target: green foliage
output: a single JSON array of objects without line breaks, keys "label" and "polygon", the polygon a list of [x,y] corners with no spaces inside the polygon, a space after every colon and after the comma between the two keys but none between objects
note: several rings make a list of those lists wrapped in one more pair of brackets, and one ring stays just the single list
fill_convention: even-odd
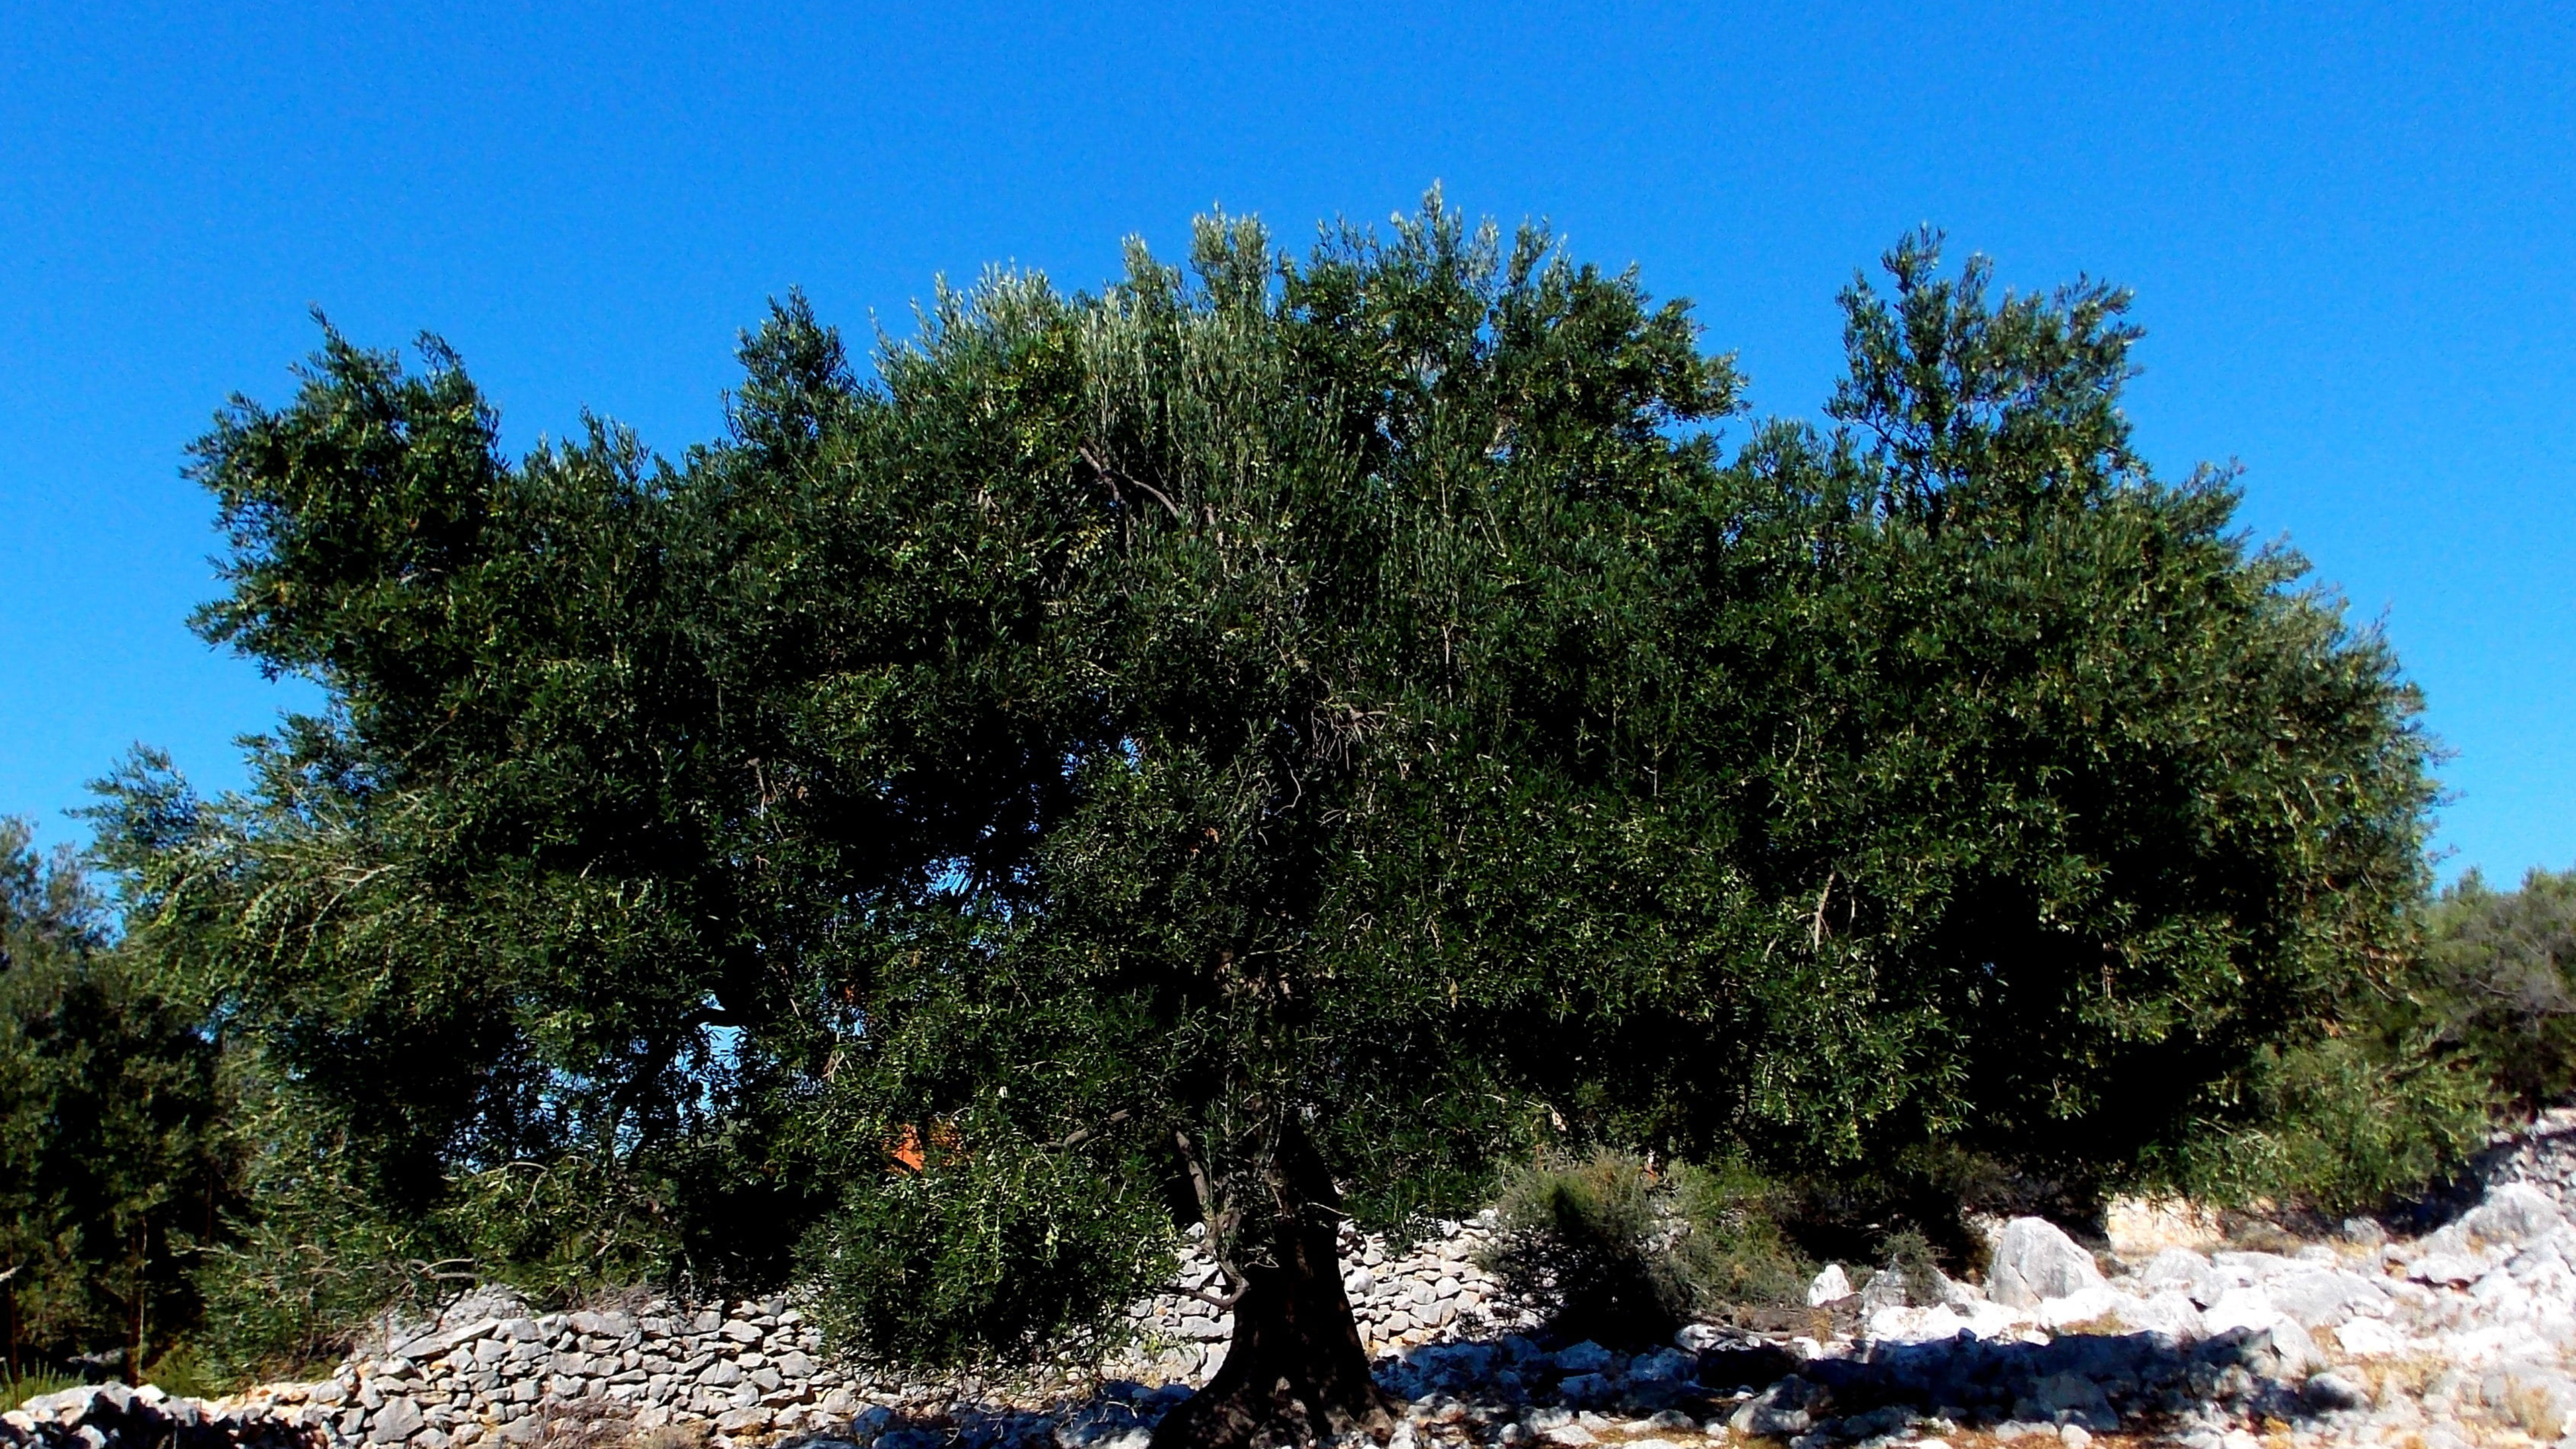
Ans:
[{"label": "green foliage", "polygon": [[1918,1229],[1905,1229],[1887,1235],[1881,1245],[1880,1272],[1895,1274],[1903,1285],[1909,1304],[1928,1305],[1942,1301],[1943,1276],[1940,1271],[1938,1254],[1930,1238]]},{"label": "green foliage", "polygon": [[847,1342],[890,1360],[953,1366],[990,1360],[1043,1361],[1069,1344],[1102,1346],[1122,1325],[1121,1310],[1167,1280],[1175,1265],[1168,1205],[1158,1197],[1116,1184],[1106,1193],[1090,1165],[1000,1135],[961,1129],[932,1144],[922,1169],[859,1179],[835,1214],[816,1226],[805,1248],[817,1319]]},{"label": "green foliage", "polygon": [[184,999],[173,999],[142,965],[108,944],[101,904],[72,860],[39,858],[25,822],[0,818],[0,1315],[6,1315],[6,1364],[16,1373],[83,1354],[141,1355],[194,1325],[199,1307],[190,1278],[196,1255],[217,1239],[217,1215],[235,1193],[222,1119],[226,1099],[218,1049]]},{"label": "green foliage", "polygon": [[1641,1158],[1603,1151],[1578,1164],[1532,1166],[1508,1181],[1497,1207],[1507,1236],[1491,1264],[1509,1287],[1540,1305],[1554,1330],[1565,1337],[1622,1343],[1660,1339],[1690,1315],[1692,1290],[1668,1246],[1679,1232],[1664,1193]]},{"label": "green foliage", "polygon": [[346,1173],[343,1145],[292,1093],[255,1090],[242,1110],[242,1137],[252,1147],[247,1169],[251,1210],[236,1223],[233,1238],[207,1255],[197,1277],[205,1299],[205,1327],[193,1344],[208,1372],[230,1381],[275,1377],[341,1355],[353,1330],[387,1307],[416,1313],[454,1291],[458,1282],[437,1276],[464,1267],[439,1250],[437,1224],[396,1219]]},{"label": "green foliage", "polygon": [[1634,1154],[1601,1151],[1580,1162],[1534,1164],[1507,1178],[1498,1209],[1505,1236],[1490,1265],[1515,1289],[1543,1307],[1555,1331],[1566,1337],[1624,1343],[1660,1340],[1679,1322],[1746,1306],[1767,1307],[1800,1303],[1814,1268],[1792,1245],[1775,1215],[1787,1194],[1740,1160],[1705,1167],[1676,1163],[1659,1172]]},{"label": "green foliage", "polygon": [[2415,1194],[2484,1145],[2496,1099],[2482,1073],[2417,1041],[2353,1034],[2268,1054],[2245,1076],[2251,1109],[2236,1122],[2188,1140],[2168,1180],[2206,1200],[2236,1205],[2267,1203],[2336,1215],[2380,1207]]},{"label": "green foliage", "polygon": [[2255,1109],[2182,1153],[2178,1182],[2231,1203],[2266,1200],[2336,1213],[2383,1206],[2412,1196],[2482,1147],[2495,1121],[2563,1100],[2576,1085],[2576,1031],[2567,971],[2576,960],[2576,876],[2533,870],[2518,892],[2495,892],[2473,871],[2440,894],[2423,915],[2421,943],[2394,979],[2348,997],[2333,1037],[2290,1043],[2264,1055],[2242,1081]]},{"label": "green foliage", "polygon": [[1771,924],[1764,965],[1742,988],[1777,1024],[1741,1035],[1781,1053],[1743,1062],[1744,1116],[1834,1156],[1945,1141],[2045,1175],[2113,1173],[2242,1096],[2232,1084],[2269,1042],[2308,1031],[2404,946],[2428,792],[2414,703],[2383,640],[2347,630],[2333,601],[2295,587],[2301,565],[2288,555],[2248,552],[2228,530],[2236,495],[2223,476],[2163,484],[2131,452],[2114,402],[2128,371],[2124,296],[2095,286],[1990,304],[1981,263],[1943,280],[1929,245],[1914,241],[1887,257],[1895,294],[1847,293],[1855,372],[1833,407],[1848,434],[1776,428],[1756,437],[1739,466],[1740,500],[1701,546],[1694,638],[1723,712],[1693,733],[1732,752],[1740,858]]},{"label": "green foliage", "polygon": [[[858,1340],[933,1359],[1014,1353],[1088,1323],[1195,1217],[1236,1279],[1264,1270],[1336,1205],[1377,1224],[1472,1204],[1494,1169],[1559,1136],[1792,1174],[1947,1152],[2098,1182],[2139,1175],[2255,1118],[2275,1065],[2400,960],[2423,875],[2424,745],[2392,656],[2281,554],[2243,546],[2224,476],[2163,483],[2133,454],[2118,401],[2136,334],[2114,289],[1992,299],[1981,260],[1950,276],[1920,237],[1844,296],[1851,366],[1828,432],[1774,423],[1720,455],[1739,380],[1678,304],[1562,255],[1544,231],[1471,229],[1436,197],[1385,236],[1341,228],[1295,260],[1245,220],[1202,222],[1186,269],[1143,253],[1098,297],[1013,274],[945,294],[865,382],[799,298],[745,340],[730,437],[665,464],[609,425],[514,462],[455,357],[431,343],[423,373],[329,335],[289,406],[234,405],[197,449],[232,547],[205,634],[324,685],[331,703],[258,744],[249,794],[203,801],[148,759],[110,781],[100,848],[126,890],[131,949],[212,1004],[285,1113],[255,1134],[268,1215],[246,1231],[237,1292],[300,1305],[255,1336],[278,1351],[448,1258],[555,1286],[640,1273],[746,1286],[786,1276],[798,1245]],[[1771,1296],[1789,1258],[1728,1178],[1680,1175],[1703,1290]],[[1618,1226],[1643,1188],[1607,1169],[1566,1223]]]},{"label": "green foliage", "polygon": [[2441,1041],[2476,1063],[2498,1090],[2526,1112],[2562,1103],[2576,1095],[2576,871],[2556,873],[2534,868],[2515,892],[2497,892],[2474,870],[2440,894],[2428,917],[2424,1000]]},{"label": "green foliage", "polygon": [[1673,1215],[1683,1229],[1668,1247],[1679,1278],[1689,1286],[1693,1313],[1704,1316],[1737,1306],[1774,1307],[1800,1304],[1817,1267],[1791,1239],[1782,1222],[1795,1197],[1737,1157],[1707,1166],[1676,1162],[1667,1171]]},{"label": "green foliage", "polygon": [[140,1381],[159,1388],[172,1397],[212,1399],[230,1392],[240,1380],[213,1372],[193,1345],[182,1344],[160,1354],[145,1366]]},{"label": "green foliage", "polygon": [[33,1370],[22,1373],[0,1366],[0,1411],[17,1408],[29,1399],[79,1386],[83,1381],[76,1376]]}]

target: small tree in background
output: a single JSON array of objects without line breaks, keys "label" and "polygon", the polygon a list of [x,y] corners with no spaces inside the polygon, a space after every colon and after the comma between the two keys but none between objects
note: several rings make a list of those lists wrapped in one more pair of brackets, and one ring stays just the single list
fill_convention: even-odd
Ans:
[{"label": "small tree in background", "polygon": [[218,1048],[189,1004],[168,999],[107,941],[105,910],[69,857],[41,858],[25,821],[0,818],[0,1319],[5,1321],[7,1370],[13,1376],[89,1354],[121,1360],[136,1374],[157,1350],[198,1323],[192,1275],[236,1186],[222,1116],[226,1098]]},{"label": "small tree in background", "polygon": [[2428,919],[2427,996],[2440,1038],[2477,1062],[2500,1090],[2526,1113],[2566,1102],[2576,1090],[2576,871],[2558,874],[2534,867],[2516,891],[2496,892],[2474,869],[2440,894]]},{"label": "small tree in background", "polygon": [[1381,1413],[1333,1254],[1344,1214],[1384,1225],[1482,1200],[1497,1169],[1563,1140],[1830,1170],[1939,1148],[2116,1182],[2242,1114],[2245,1075],[2397,960],[2422,885],[2423,745],[2386,646],[2233,535],[2226,478],[2164,484],[2131,451],[2117,404],[2135,334],[2109,288],[1990,299],[1982,262],[1946,275],[1928,238],[1890,253],[1892,297],[1855,285],[1838,431],[1768,425],[1730,463],[1707,429],[1737,407],[1738,380],[1677,305],[1559,254],[1544,232],[1470,231],[1436,200],[1385,237],[1341,230],[1294,262],[1248,222],[1203,222],[1186,272],[1135,251],[1123,282],[1094,298],[1008,275],[940,303],[864,385],[799,300],[746,340],[730,438],[667,466],[608,425],[514,463],[455,359],[433,345],[425,374],[331,338],[289,408],[237,404],[198,451],[231,538],[230,591],[200,615],[207,636],[322,683],[332,703],[261,744],[253,794],[204,803],[150,768],[118,783],[108,822],[142,946],[212,996],[340,1149],[330,1174],[431,1258],[474,1251],[472,1193],[511,1163],[570,1164],[620,1186],[519,1213],[497,1267],[772,1282],[801,1266],[846,1336],[895,1357],[1022,1355],[1110,1319],[1163,1266],[1176,1221],[1203,1223],[1237,1327],[1221,1372],[1158,1431],[1165,1445],[1314,1441]]}]

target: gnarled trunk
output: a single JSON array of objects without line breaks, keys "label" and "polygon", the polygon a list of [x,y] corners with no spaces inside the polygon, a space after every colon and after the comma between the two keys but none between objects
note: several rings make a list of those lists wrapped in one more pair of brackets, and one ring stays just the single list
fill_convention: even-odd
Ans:
[{"label": "gnarled trunk", "polygon": [[1350,1302],[1343,1288],[1337,1252],[1338,1210],[1331,1176],[1303,1134],[1291,1125],[1270,1176],[1269,1241],[1242,1267],[1232,1336],[1219,1372],[1200,1392],[1165,1416],[1152,1438],[1152,1449],[1268,1449],[1324,1443],[1343,1433],[1388,1428],[1390,1402],[1373,1381]]}]

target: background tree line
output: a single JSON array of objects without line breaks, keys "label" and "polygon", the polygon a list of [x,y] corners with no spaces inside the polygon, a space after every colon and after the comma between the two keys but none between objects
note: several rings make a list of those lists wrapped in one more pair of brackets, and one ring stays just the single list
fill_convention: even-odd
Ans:
[{"label": "background tree line", "polygon": [[104,780],[88,870],[7,839],[4,1117],[11,1352],[35,1362],[193,1341],[226,1373],[311,1359],[367,1312],[481,1274],[549,1293],[646,1278],[704,1288],[813,1283],[847,1341],[913,1359],[1016,1355],[1100,1326],[1163,1268],[1177,1224],[1209,1224],[1246,1317],[1300,1324],[1296,1405],[1215,1391],[1172,1435],[1225,1440],[1224,1418],[1366,1413],[1316,1257],[1340,1212],[1389,1226],[1490,1200],[1514,1164],[1611,1146],[1699,1164],[1708,1220],[1833,1246],[1900,1232],[1955,1255],[1962,1207],[2160,1186],[2346,1210],[2419,1188],[2506,1112],[2568,1093],[2568,879],[2429,891],[2427,746],[2395,657],[2284,553],[2244,542],[2228,475],[2155,476],[2118,408],[2138,333],[2116,288],[1994,295],[1983,260],[1945,270],[1931,237],[1907,238],[1843,297],[1850,367],[1820,426],[1757,421],[1722,448],[1743,384],[1679,305],[1563,255],[1543,232],[1472,229],[1436,201],[1385,236],[1338,230],[1294,260],[1249,222],[1206,221],[1187,268],[1145,255],[1096,297],[1005,274],[938,303],[864,382],[799,299],[745,338],[729,436],[666,461],[611,424],[512,460],[459,360],[425,341],[420,371],[330,334],[285,408],[236,401],[195,453],[227,534],[226,590],[196,617],[207,638],[323,684],[331,704],[257,741],[251,790],[208,800],[147,753]]}]

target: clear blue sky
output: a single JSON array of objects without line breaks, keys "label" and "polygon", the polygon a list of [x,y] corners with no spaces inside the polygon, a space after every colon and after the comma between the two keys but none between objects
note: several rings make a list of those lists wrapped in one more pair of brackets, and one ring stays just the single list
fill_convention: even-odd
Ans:
[{"label": "clear blue sky", "polygon": [[2290,539],[2394,638],[2447,745],[2444,873],[2576,863],[2576,463],[2576,9],[2536,5],[2183,7],[1280,5],[1191,11],[1120,7],[489,6],[144,8],[7,3],[0,15],[0,812],[37,816],[47,839],[80,837],[60,813],[130,741],[165,746],[201,784],[240,782],[232,740],[303,696],[194,641],[181,619],[209,590],[210,508],[178,475],[184,446],[229,392],[282,399],[319,305],[353,338],[380,346],[439,331],[501,406],[513,449],[604,412],[671,454],[717,430],[735,332],[791,284],[852,331],[901,330],[933,279],[1007,260],[1094,287],[1134,232],[1171,251],[1209,204],[1258,213],[1294,242],[1325,216],[1380,220],[1437,180],[1469,211],[1550,218],[1585,258],[1640,265],[1651,290],[1696,298],[1712,347],[1739,350],[1761,412],[1814,414],[1839,363],[1834,291],[1906,227],[1931,220],[2025,287],[2088,271],[2134,285],[2150,335],[2130,407],[2149,455],[2175,476],[2200,459],[2242,461],[2251,531]]}]

